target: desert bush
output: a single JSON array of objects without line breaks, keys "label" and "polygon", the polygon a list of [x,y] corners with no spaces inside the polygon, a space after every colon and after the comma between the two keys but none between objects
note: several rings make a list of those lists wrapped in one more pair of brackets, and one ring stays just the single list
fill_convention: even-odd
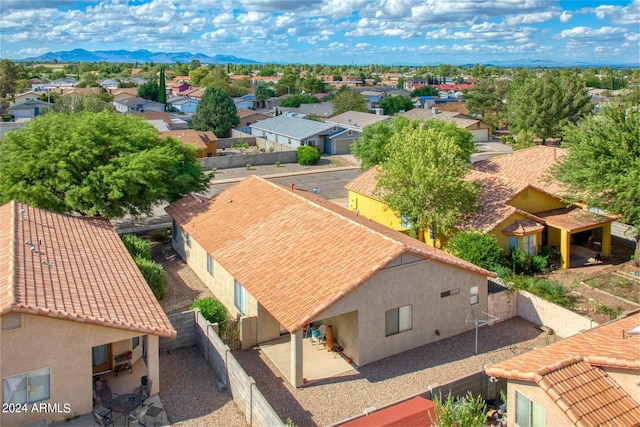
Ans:
[{"label": "desert bush", "polygon": [[228,318],[227,311],[224,305],[218,300],[212,297],[206,297],[194,301],[190,308],[191,309],[199,309],[205,319],[211,323],[217,323],[219,326],[219,333],[222,334],[227,325],[226,321]]},{"label": "desert bush", "polygon": [[157,300],[161,300],[165,295],[167,283],[167,277],[162,265],[148,259],[140,257],[135,257],[135,262]]},{"label": "desert bush", "polygon": [[460,232],[450,239],[448,247],[449,251],[454,255],[465,260],[488,270],[495,271],[496,267],[502,265],[505,260],[505,254],[503,250],[499,245],[495,236],[491,234],[471,231],[469,232]]},{"label": "desert bush", "polygon": [[319,152],[316,148],[309,146],[302,146],[297,148],[297,159],[299,164],[304,165],[315,165],[319,161],[321,156]]},{"label": "desert bush", "polygon": [[143,239],[136,235],[132,234],[125,234],[121,238],[125,246],[130,254],[134,259],[139,257],[143,258],[147,260],[151,260],[151,250],[149,242]]},{"label": "desert bush", "polygon": [[542,298],[548,301],[559,305],[566,308],[573,308],[573,301],[569,298],[569,294],[563,284],[559,282],[537,277],[518,275],[512,275],[506,280],[510,283],[510,287],[514,289],[524,290]]}]

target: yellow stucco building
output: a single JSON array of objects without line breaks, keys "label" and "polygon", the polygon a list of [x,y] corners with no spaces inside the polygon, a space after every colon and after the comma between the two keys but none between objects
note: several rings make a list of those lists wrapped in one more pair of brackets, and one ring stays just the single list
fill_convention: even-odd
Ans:
[{"label": "yellow stucco building", "polygon": [[[544,245],[553,249],[560,268],[570,268],[572,251],[577,262],[586,255],[599,253],[603,258],[611,255],[611,223],[613,218],[573,205],[569,206],[560,199],[561,190],[558,184],[547,178],[548,168],[564,154],[564,150],[546,146],[537,146],[476,163],[466,179],[477,181],[482,186],[478,212],[466,220],[460,228],[464,231],[474,230],[493,234],[505,252],[516,246],[531,255],[537,254]],[[346,186],[349,193],[349,208],[370,219],[397,230],[408,231],[401,217],[387,206],[376,190],[376,178],[377,170],[373,168],[357,177]],[[419,239],[437,247],[446,246],[446,237],[427,233]]]}]

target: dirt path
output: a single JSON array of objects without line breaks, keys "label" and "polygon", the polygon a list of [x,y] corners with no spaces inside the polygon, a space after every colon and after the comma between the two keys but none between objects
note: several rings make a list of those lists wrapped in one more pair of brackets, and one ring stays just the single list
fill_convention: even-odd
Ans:
[{"label": "dirt path", "polygon": [[215,296],[211,292],[197,276],[187,265],[173,249],[170,242],[159,242],[152,245],[152,259],[157,262],[163,265],[168,277],[168,284],[165,297],[159,302],[166,314],[170,314],[188,310],[195,299]]}]

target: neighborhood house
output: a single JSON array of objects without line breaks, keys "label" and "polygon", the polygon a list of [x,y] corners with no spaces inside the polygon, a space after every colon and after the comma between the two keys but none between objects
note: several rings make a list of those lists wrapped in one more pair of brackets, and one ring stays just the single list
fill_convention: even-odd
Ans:
[{"label": "neighborhood house", "polygon": [[323,326],[333,331],[335,341],[355,364],[359,366],[470,330],[474,326],[466,321],[469,315],[487,312],[487,277],[493,274],[465,261],[367,219],[305,190],[279,185],[251,175],[232,187],[210,198],[189,195],[165,208],[173,220],[173,247],[226,307],[232,316],[241,318],[241,335],[243,348],[289,336],[291,360],[284,373],[295,387],[303,385],[303,337],[310,326],[317,330]]},{"label": "neighborhood house", "polygon": [[93,386],[96,379],[125,369],[138,377],[147,376],[152,382],[151,394],[157,394],[159,389],[159,337],[174,338],[176,333],[110,222],[105,219],[60,214],[14,202],[10,202],[0,207],[0,275],[3,284],[0,288],[0,371],[2,382],[2,403],[25,406],[28,410],[39,403],[61,408],[59,412],[26,412],[1,411],[0,425],[12,426],[33,423],[46,418],[48,422],[61,421],[68,417],[90,413],[93,409]]}]

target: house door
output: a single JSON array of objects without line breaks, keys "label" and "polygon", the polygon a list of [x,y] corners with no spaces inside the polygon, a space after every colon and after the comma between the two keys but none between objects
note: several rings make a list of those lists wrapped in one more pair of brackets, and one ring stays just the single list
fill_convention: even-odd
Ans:
[{"label": "house door", "polygon": [[104,345],[98,346],[92,348],[92,369],[94,375],[98,373],[108,371],[111,369],[112,349],[112,344],[108,344]]}]

